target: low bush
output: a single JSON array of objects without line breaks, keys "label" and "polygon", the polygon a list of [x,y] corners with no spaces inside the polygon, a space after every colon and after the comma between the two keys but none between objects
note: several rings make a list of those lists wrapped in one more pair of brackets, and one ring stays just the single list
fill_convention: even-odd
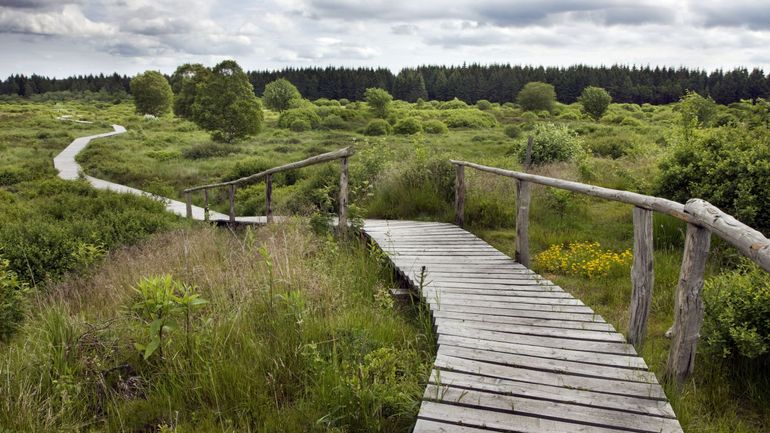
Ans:
[{"label": "low bush", "polygon": [[504,134],[510,138],[515,139],[521,137],[522,133],[521,129],[516,125],[508,125],[503,129]]},{"label": "low bush", "polygon": [[739,269],[721,274],[708,280],[705,284],[704,291],[705,313],[703,331],[707,347],[715,354],[727,358],[770,358],[770,275],[746,260]]},{"label": "low bush", "polygon": [[444,120],[447,126],[451,128],[476,128],[474,129],[493,127],[497,125],[497,121],[495,117],[489,113],[476,110],[453,110],[447,114]]},{"label": "low bush", "polygon": [[566,275],[577,275],[589,278],[608,276],[612,270],[627,271],[631,262],[632,254],[630,250],[626,250],[619,252],[602,248],[598,242],[574,242],[565,246],[560,244],[551,245],[548,249],[536,255],[534,259],[535,266],[542,271],[552,273],[558,273]]},{"label": "low bush", "polygon": [[284,111],[279,117],[277,125],[281,128],[289,129],[295,121],[300,120],[306,121],[313,129],[319,126],[321,119],[314,109],[306,108],[295,108]]},{"label": "low bush", "polygon": [[303,132],[311,130],[312,126],[310,122],[304,119],[297,119],[292,121],[289,127],[290,130],[294,132]]},{"label": "low bush", "polygon": [[193,160],[210,158],[215,157],[223,157],[237,152],[241,149],[231,144],[226,144],[214,142],[203,143],[195,144],[183,150],[182,155],[184,158]]},{"label": "low bush", "polygon": [[326,129],[332,130],[339,129],[347,129],[348,126],[344,119],[338,115],[334,114],[330,114],[321,121],[321,128]]},{"label": "low bush", "polygon": [[435,119],[426,121],[423,125],[423,128],[426,133],[431,134],[443,134],[448,132],[448,128],[446,124],[442,121]]},{"label": "low bush", "polygon": [[492,108],[492,104],[490,101],[482,99],[476,102],[476,107],[480,110],[484,111],[489,110]]},{"label": "low bush", "polygon": [[465,109],[469,106],[463,101],[455,97],[451,100],[439,103],[438,108],[442,110],[459,109]]},{"label": "low bush", "polygon": [[[540,165],[555,162],[560,162],[572,160],[576,156],[582,151],[582,140],[572,131],[565,125],[561,125],[546,123],[536,124],[533,133],[534,139],[531,158],[532,165]],[[526,142],[523,142],[515,149],[520,161],[524,161],[526,150]]]},{"label": "low bush", "polygon": [[409,118],[402,119],[396,122],[393,129],[396,134],[406,135],[410,135],[418,133],[422,131],[422,126],[418,120],[414,118],[409,117]]},{"label": "low bush", "polygon": [[0,342],[7,341],[17,330],[25,315],[27,285],[19,279],[16,273],[10,269],[9,261],[0,257]]},{"label": "low bush", "polygon": [[386,120],[382,119],[376,119],[369,122],[364,131],[364,134],[370,136],[381,136],[388,135],[392,132],[392,128],[390,124]]}]

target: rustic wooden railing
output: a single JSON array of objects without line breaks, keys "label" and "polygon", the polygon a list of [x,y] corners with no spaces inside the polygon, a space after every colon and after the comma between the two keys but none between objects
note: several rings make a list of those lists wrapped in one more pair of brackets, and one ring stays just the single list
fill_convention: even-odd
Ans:
[{"label": "rustic wooden railing", "polygon": [[639,348],[644,337],[651,303],[654,279],[653,264],[653,210],[670,215],[687,222],[683,259],[678,282],[675,304],[675,317],[672,329],[672,343],[667,362],[666,375],[680,383],[693,372],[697,342],[704,312],[701,295],[708,252],[712,232],[734,246],[766,271],[770,273],[770,240],[758,231],[740,222],[704,200],[692,199],[684,204],[662,198],[521,172],[513,171],[462,161],[450,160],[456,167],[455,198],[455,222],[462,227],[464,220],[465,185],[464,167],[469,167],[486,172],[517,179],[516,260],[529,268],[530,262],[528,238],[530,194],[529,184],[534,183],[633,205],[634,243],[631,277],[632,283],[632,293],[628,341]]},{"label": "rustic wooden railing", "polygon": [[208,193],[210,189],[227,187],[229,198],[229,222],[236,223],[235,208],[235,191],[237,186],[258,181],[264,178],[266,187],[265,200],[266,209],[265,216],[268,223],[273,222],[272,203],[272,176],[277,173],[332,161],[339,159],[341,166],[339,199],[339,227],[346,227],[348,216],[348,158],[354,155],[354,148],[348,147],[339,150],[318,155],[299,161],[272,168],[255,174],[231,181],[192,187],[183,191],[186,201],[186,210],[187,218],[192,218],[192,193],[202,190],[204,195],[204,220],[209,220],[209,198]]}]

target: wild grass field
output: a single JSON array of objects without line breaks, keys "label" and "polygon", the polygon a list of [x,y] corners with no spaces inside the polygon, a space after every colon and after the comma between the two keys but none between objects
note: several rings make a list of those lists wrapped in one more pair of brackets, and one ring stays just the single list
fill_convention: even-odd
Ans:
[{"label": "wild grass field", "polygon": [[[169,116],[148,118],[135,114],[133,103],[10,102],[0,103],[0,219],[0,256],[10,261],[7,270],[29,287],[24,319],[0,346],[0,425],[11,431],[328,431],[333,432],[410,431],[432,355],[434,341],[421,308],[395,306],[386,291],[395,284],[377,252],[354,240],[340,242],[310,229],[304,221],[235,233],[178,221],[152,201],[93,191],[83,182],[56,181],[50,160],[74,137],[108,130],[113,122],[127,127],[127,134],[93,142],[78,158],[87,174],[175,198],[189,186],[234,179],[277,165],[351,145],[357,150],[351,161],[351,212],[357,217],[452,221],[454,170],[448,159],[461,159],[509,169],[521,169],[520,154],[529,134],[540,144],[569,142],[574,151],[563,161],[540,164],[531,170],[540,174],[681,200],[684,191],[739,197],[729,202],[738,217],[766,232],[770,226],[761,211],[770,201],[770,163],[768,111],[748,102],[719,106],[613,104],[598,122],[586,117],[578,104],[557,104],[552,112],[530,112],[510,103],[468,105],[460,101],[392,103],[383,127],[363,102],[319,100],[282,113],[266,110],[262,133],[233,143],[218,143],[192,122]],[[633,241],[630,206],[537,187],[533,191],[530,234],[535,269],[575,295],[623,332],[627,327],[630,296],[629,262],[624,258]],[[720,334],[725,304],[717,276],[744,266],[732,248],[714,239],[708,269],[707,321],[693,377],[679,390],[669,385],[667,393],[686,432],[758,432],[770,427],[770,381],[766,342]],[[642,356],[661,380],[670,341],[663,336],[673,320],[674,295],[682,252],[684,225],[673,218],[655,215],[655,283],[653,304]],[[467,228],[512,256],[515,237],[515,184],[510,180],[467,170]],[[339,167],[326,165],[275,176],[274,185],[275,214],[308,216],[334,213]],[[239,188],[235,197],[239,216],[263,213],[264,184]],[[152,343],[160,316],[146,311],[159,305],[173,327],[168,340]],[[86,126],[55,120],[63,113],[96,123]],[[213,207],[225,212],[225,196],[214,196]],[[736,354],[746,347],[756,348],[753,359]],[[761,301],[770,297],[761,291],[752,296]],[[148,346],[158,346],[144,361]],[[169,299],[170,292],[187,301]],[[707,165],[718,154],[719,164]]]}]

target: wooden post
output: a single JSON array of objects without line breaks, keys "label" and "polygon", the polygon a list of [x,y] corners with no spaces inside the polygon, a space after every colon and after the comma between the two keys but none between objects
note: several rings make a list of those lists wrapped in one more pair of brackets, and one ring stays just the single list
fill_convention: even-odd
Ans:
[{"label": "wooden post", "polygon": [[235,220],[235,185],[230,185],[229,188],[229,222],[234,224]]},{"label": "wooden post", "polygon": [[186,203],[186,216],[188,219],[192,219],[193,214],[192,213],[192,204],[191,193],[185,193]]},{"label": "wooden post", "polygon": [[675,379],[677,384],[681,384],[693,371],[698,337],[703,319],[704,309],[701,295],[708,252],[710,245],[710,232],[706,229],[688,222],[683,258],[677,289],[675,308],[675,315],[671,347],[669,353],[666,370],[666,377]]},{"label": "wooden post", "polygon": [[653,211],[634,206],[633,213],[634,235],[633,264],[631,270],[632,288],[632,296],[630,308],[630,319],[628,331],[628,342],[640,350],[646,332],[646,328],[652,297],[654,284],[653,247]]},{"label": "wooden post", "polygon": [[[531,199],[531,187],[529,182],[519,180],[517,184],[517,206],[516,229],[515,260],[526,267],[530,267],[529,241],[528,238],[529,214],[529,210]],[[533,143],[533,136],[528,137],[527,147],[525,155],[524,168],[525,173],[530,168]]]},{"label": "wooden post", "polygon": [[209,204],[209,200],[208,189],[204,189],[204,221],[209,221],[210,217]]},{"label": "wooden post", "polygon": [[273,222],[272,207],[271,208],[272,194],[272,175],[268,174],[265,178],[265,185],[266,191],[265,189],[266,221],[268,224]]},{"label": "wooden post", "polygon": [[348,216],[348,157],[344,157],[340,159],[341,169],[340,181],[339,204],[339,212],[338,227],[341,233],[347,232]]},{"label": "wooden post", "polygon": [[464,223],[464,213],[465,191],[466,188],[464,176],[464,165],[456,164],[455,193],[455,224],[460,227],[463,227]]}]

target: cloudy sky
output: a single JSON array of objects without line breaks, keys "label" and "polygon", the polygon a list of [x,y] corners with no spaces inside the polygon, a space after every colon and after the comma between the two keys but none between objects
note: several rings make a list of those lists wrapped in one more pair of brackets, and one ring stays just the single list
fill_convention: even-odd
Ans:
[{"label": "cloudy sky", "polygon": [[761,67],[770,73],[770,1],[750,1],[676,0],[672,1],[556,0],[252,0],[0,0],[0,77],[15,73],[61,76],[115,71],[131,75],[151,68],[170,73],[181,63],[196,62],[212,65],[225,58],[235,58],[245,69],[273,69],[288,66],[386,66],[393,70],[421,64],[503,63],[545,65],[618,64],[685,66],[703,68]]}]

